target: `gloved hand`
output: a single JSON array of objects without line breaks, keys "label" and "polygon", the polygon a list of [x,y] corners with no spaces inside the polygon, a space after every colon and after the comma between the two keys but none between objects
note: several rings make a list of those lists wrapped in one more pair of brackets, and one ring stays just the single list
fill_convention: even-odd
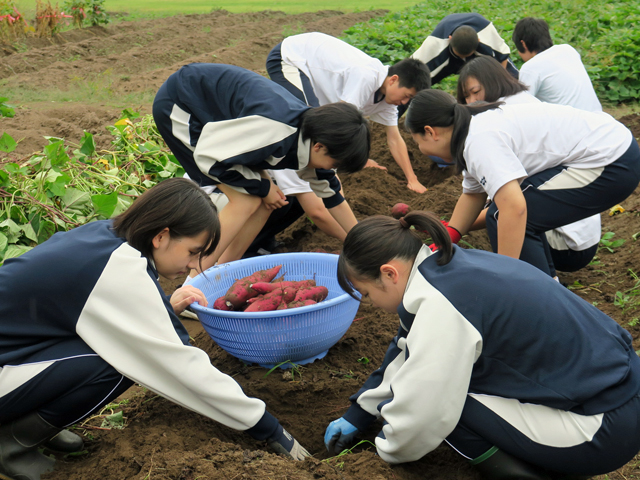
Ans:
[{"label": "gloved hand", "polygon": [[[462,236],[458,230],[453,227],[450,227],[447,222],[446,224],[445,225],[445,221],[441,221],[445,226],[453,244],[457,244],[460,240]],[[432,244],[428,246],[433,252],[437,249],[435,244]]]},{"label": "gloved hand", "polygon": [[328,426],[325,433],[324,440],[327,450],[331,453],[339,454],[347,447],[353,444],[355,436],[359,431],[356,427],[342,417],[328,424]]},{"label": "gloved hand", "polygon": [[310,453],[298,443],[296,439],[280,425],[279,425],[275,434],[267,440],[268,444],[276,453],[283,454],[286,456],[295,460],[304,460],[304,458],[310,456]]}]

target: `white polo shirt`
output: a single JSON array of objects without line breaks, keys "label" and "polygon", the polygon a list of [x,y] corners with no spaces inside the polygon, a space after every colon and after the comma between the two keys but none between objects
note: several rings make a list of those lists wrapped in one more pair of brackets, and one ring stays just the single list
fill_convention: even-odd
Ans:
[{"label": "white polo shirt", "polygon": [[597,97],[587,72],[581,60],[580,54],[570,45],[563,44],[553,46],[535,55],[520,68],[519,80],[528,86],[530,93],[542,101],[555,104],[568,105],[584,110],[596,112],[602,111],[602,107]]},{"label": "white polo shirt", "polygon": [[629,147],[632,137],[631,132],[622,124],[606,113],[593,113],[571,107],[540,102],[516,105],[505,105],[472,117],[464,148],[464,156],[467,166],[463,176],[463,193],[487,193],[492,199],[501,187],[512,180],[521,181],[525,178],[558,165],[566,165],[581,169],[587,169],[606,166],[619,158]]},{"label": "white polo shirt", "polygon": [[374,122],[387,126],[397,125],[398,117],[397,107],[382,100],[375,104],[375,93],[382,85],[388,74],[388,67],[356,48],[334,37],[322,33],[314,32],[287,37],[281,44],[282,61],[299,69],[309,78],[314,91],[321,105],[338,102],[351,103]]}]

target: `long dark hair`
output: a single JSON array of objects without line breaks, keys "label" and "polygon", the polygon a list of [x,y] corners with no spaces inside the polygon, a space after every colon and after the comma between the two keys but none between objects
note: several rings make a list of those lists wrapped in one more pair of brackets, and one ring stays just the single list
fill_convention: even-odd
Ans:
[{"label": "long dark hair", "polygon": [[465,104],[467,93],[466,83],[469,78],[475,78],[484,89],[485,95],[484,101],[489,102],[496,102],[502,97],[510,96],[528,90],[527,86],[509,74],[495,58],[487,56],[481,56],[467,62],[460,71],[457,87],[457,99],[459,103]]},{"label": "long dark hair", "polygon": [[171,238],[193,237],[207,231],[208,237],[200,256],[207,256],[213,253],[220,239],[220,226],[216,208],[212,201],[196,183],[191,180],[182,178],[173,178],[165,180],[148,190],[135,201],[126,211],[114,218],[113,225],[117,235],[125,239],[134,248],[138,250],[147,258],[152,258],[153,248],[152,239],[165,228],[169,228]]},{"label": "long dark hair", "polygon": [[363,169],[369,157],[370,141],[370,132],[368,122],[356,107],[348,103],[338,102],[309,109],[304,113],[300,130],[303,140],[310,139],[312,143],[320,143],[326,147],[328,155],[336,161],[336,168],[338,172],[353,173]]},{"label": "long dark hair", "polygon": [[504,102],[482,103],[471,105],[464,105],[458,104],[455,98],[442,90],[434,89],[420,91],[413,99],[406,115],[405,126],[409,132],[424,135],[424,126],[439,127],[446,127],[453,126],[450,148],[452,160],[456,163],[459,173],[466,169],[466,162],[463,155],[464,146],[472,116],[498,107]]},{"label": "long dark hair", "polygon": [[[428,234],[439,250],[437,263],[444,266],[451,260],[453,252],[451,238],[442,223],[433,213],[420,211],[413,211],[398,220],[388,216],[378,215],[369,217],[361,221],[352,228],[346,236],[338,262],[337,276],[339,284],[344,291],[354,298],[358,299],[353,286],[349,278],[373,281],[377,281],[380,276],[380,267],[394,259],[412,262],[424,244],[417,231],[421,231]],[[415,226],[414,230],[409,228]]]}]

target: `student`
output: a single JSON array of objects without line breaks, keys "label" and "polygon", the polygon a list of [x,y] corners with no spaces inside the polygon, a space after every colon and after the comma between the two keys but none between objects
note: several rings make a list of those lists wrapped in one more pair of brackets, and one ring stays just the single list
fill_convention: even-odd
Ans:
[{"label": "student", "polygon": [[349,206],[340,193],[340,184],[333,168],[350,173],[363,168],[369,156],[370,134],[367,122],[357,108],[345,103],[329,104],[311,109],[280,86],[256,73],[235,66],[216,64],[192,64],[183,67],[166,81],[155,96],[153,114],[160,133],[189,176],[201,186],[214,185],[227,196],[229,203],[220,213],[221,239],[215,252],[202,260],[201,265],[205,270],[218,262],[222,263],[239,259],[261,229],[272,211],[286,204],[285,197],[264,170],[270,169],[294,169],[308,181],[336,221],[347,231],[357,222]]},{"label": "student", "polygon": [[[7,260],[0,271],[0,476],[34,480],[54,465],[52,460],[38,452],[37,448],[68,426],[76,423],[115,399],[134,383],[138,383],[175,402],[234,429],[245,431],[258,440],[267,440],[274,450],[300,460],[308,454],[265,409],[263,401],[246,396],[235,380],[217,370],[203,351],[190,345],[188,333],[176,317],[193,301],[206,306],[207,301],[202,292],[191,285],[177,289],[170,298],[164,296],[157,276],[173,279],[195,268],[202,256],[211,254],[220,238],[220,230],[215,207],[197,185],[186,179],[168,179],[147,191],[126,211],[112,220],[96,221],[55,236],[19,257]],[[82,449],[82,440],[67,431],[60,446],[65,451]]]},{"label": "student", "polygon": [[[500,67],[498,63],[489,57],[479,57],[467,63],[460,72],[457,88],[457,98],[459,103],[468,104],[478,101],[494,102],[501,101],[509,105],[525,103],[539,103],[539,100],[529,93],[526,85],[507,74],[505,70]],[[546,239],[548,244],[550,275],[556,277],[556,269],[567,272],[574,272],[588,265],[596,254],[601,235],[601,219],[599,213],[583,220],[545,232]],[[469,230],[475,230],[485,228],[485,217],[487,209],[485,208]]]},{"label": "student", "polygon": [[512,37],[520,57],[525,62],[520,71],[520,80],[528,86],[530,93],[545,102],[571,106],[589,111],[600,112],[602,109],[580,55],[574,48],[566,44],[554,45],[550,35],[548,24],[542,19],[526,17],[516,24]]},{"label": "student", "polygon": [[487,104],[461,105],[449,94],[436,90],[425,90],[417,95],[407,113],[405,124],[423,153],[438,156],[455,163],[463,175],[463,193],[459,199],[449,222],[449,230],[455,243],[467,232],[482,210],[488,197],[494,200],[487,213],[487,229],[494,252],[524,260],[551,275],[545,251],[546,239],[544,232],[578,221],[599,213],[619,203],[632,193],[640,181],[640,148],[628,129],[607,114],[588,112],[571,107],[542,103],[514,105]]},{"label": "student", "polygon": [[412,57],[426,64],[430,68],[432,84],[436,84],[450,75],[457,74],[467,61],[479,55],[489,56],[497,59],[511,75],[518,79],[518,71],[509,58],[510,50],[506,43],[500,36],[492,23],[478,13],[459,13],[446,16],[435,28]]},{"label": "student", "polygon": [[406,104],[418,91],[431,87],[429,70],[419,62],[408,59],[389,67],[354,47],[334,37],[316,32],[287,37],[270,52],[266,65],[269,77],[312,107],[334,102],[346,102],[354,105],[371,120],[385,126],[388,146],[392,155],[407,179],[407,188],[423,194],[427,190],[420,182],[412,169],[406,145],[398,129],[398,105]]},{"label": "student", "polygon": [[[352,403],[344,416],[330,423],[323,438],[331,455],[349,447],[358,433],[366,430],[378,417],[384,421],[375,442],[379,456],[389,464],[416,461],[445,441],[489,479],[575,479],[609,472],[626,464],[640,449],[640,360],[634,351],[631,335],[609,317],[538,270],[519,261],[478,250],[465,250],[453,245],[439,219],[425,212],[411,212],[399,220],[384,215],[365,218],[348,233],[338,263],[338,279],[342,288],[356,298],[355,291],[381,309],[399,315],[400,327],[381,365],[350,399]],[[439,249],[433,254],[415,231],[427,231]]]}]

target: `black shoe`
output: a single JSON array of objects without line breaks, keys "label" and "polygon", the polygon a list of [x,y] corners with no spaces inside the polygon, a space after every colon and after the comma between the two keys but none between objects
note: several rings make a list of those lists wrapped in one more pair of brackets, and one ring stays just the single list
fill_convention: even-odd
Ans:
[{"label": "black shoe", "polygon": [[61,430],[59,433],[47,441],[42,445],[44,448],[53,452],[68,454],[83,451],[84,443],[80,436],[68,430]]}]

